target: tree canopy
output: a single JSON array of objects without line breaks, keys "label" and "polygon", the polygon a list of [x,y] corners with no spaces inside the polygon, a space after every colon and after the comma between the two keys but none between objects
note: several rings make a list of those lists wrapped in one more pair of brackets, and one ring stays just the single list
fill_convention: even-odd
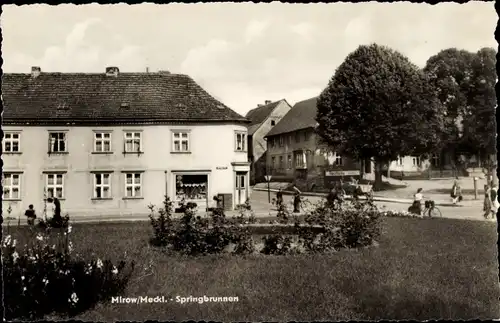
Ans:
[{"label": "tree canopy", "polygon": [[496,50],[489,48],[483,48],[476,53],[472,63],[472,71],[471,80],[468,88],[467,95],[468,100],[463,121],[463,137],[462,142],[464,146],[468,147],[470,152],[475,152],[484,159],[495,153],[496,149],[496,120],[495,115],[497,102],[496,97],[495,87],[497,79],[496,68]]},{"label": "tree canopy", "polygon": [[443,139],[444,143],[457,148],[463,153],[470,155],[478,154],[483,158],[494,153],[496,142],[495,136],[496,132],[495,116],[496,98],[495,91],[496,77],[496,50],[489,48],[483,48],[476,53],[450,48],[440,52],[429,59],[424,70],[435,88],[437,96],[446,111],[446,133]]},{"label": "tree canopy", "polygon": [[472,63],[474,59],[474,53],[454,48],[450,48],[441,51],[428,59],[424,70],[436,91],[436,95],[444,109],[445,117],[445,131],[442,140],[444,145],[455,145],[459,144],[461,128],[460,123],[467,108],[468,100],[468,89],[471,81],[472,73]]},{"label": "tree canopy", "polygon": [[[377,164],[386,164],[400,156],[430,153],[439,146],[443,131],[444,117],[443,110],[436,96],[436,92],[426,74],[400,53],[384,46],[373,44],[361,46],[347,56],[345,60],[338,68],[327,86],[318,98],[317,109],[318,134],[327,144],[338,152],[359,159],[373,158]],[[381,175],[376,177],[376,182],[381,181]]]}]

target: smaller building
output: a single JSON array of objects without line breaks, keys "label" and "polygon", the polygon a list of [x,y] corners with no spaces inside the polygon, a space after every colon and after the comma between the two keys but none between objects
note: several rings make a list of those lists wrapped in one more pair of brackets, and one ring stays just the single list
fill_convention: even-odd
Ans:
[{"label": "smaller building", "polygon": [[264,104],[259,104],[256,108],[249,111],[245,117],[251,121],[248,127],[248,156],[251,167],[250,182],[253,186],[254,183],[263,181],[266,171],[266,156],[267,144],[264,137],[290,110],[292,106],[284,99],[273,102],[267,99]]},{"label": "smaller building", "polygon": [[[277,125],[271,129],[266,136],[267,142],[267,151],[266,170],[267,174],[272,175],[272,181],[294,182],[302,190],[312,190],[331,187],[333,183],[342,178],[360,178],[362,167],[361,163],[334,152],[321,142],[315,130],[317,126],[316,117],[316,107],[317,97],[296,103]],[[365,172],[371,173],[371,163],[367,163]]]}]

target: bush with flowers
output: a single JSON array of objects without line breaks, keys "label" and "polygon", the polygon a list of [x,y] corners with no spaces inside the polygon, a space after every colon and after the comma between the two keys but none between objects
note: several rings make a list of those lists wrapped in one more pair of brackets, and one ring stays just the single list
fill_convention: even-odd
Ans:
[{"label": "bush with flowers", "polygon": [[19,246],[16,239],[10,235],[5,236],[2,242],[2,257],[4,289],[4,299],[5,319],[10,320],[20,319],[25,320],[34,320],[41,319],[46,315],[53,313],[64,316],[73,316],[94,306],[97,302],[106,300],[122,292],[127,284],[134,267],[133,263],[128,266],[122,261],[116,265],[108,260],[94,259],[90,261],[86,261],[78,255],[74,254],[70,235],[72,228],[70,224],[65,228],[55,228],[47,227],[47,231],[30,228],[30,238],[23,248]]},{"label": "bush with flowers", "polygon": [[162,207],[157,212],[154,205],[149,205],[151,224],[153,228],[153,236],[150,240],[151,245],[166,247],[174,251],[189,255],[214,254],[225,252],[230,245],[234,245],[233,252],[242,254],[253,252],[250,233],[242,224],[252,222],[252,213],[247,219],[242,212],[251,211],[245,208],[241,210],[242,214],[231,219],[226,218],[223,208],[216,208],[212,210],[209,218],[203,218],[196,214],[196,204],[182,201],[179,204],[179,209],[183,212],[181,217],[177,222],[173,218],[173,204],[166,195]]}]

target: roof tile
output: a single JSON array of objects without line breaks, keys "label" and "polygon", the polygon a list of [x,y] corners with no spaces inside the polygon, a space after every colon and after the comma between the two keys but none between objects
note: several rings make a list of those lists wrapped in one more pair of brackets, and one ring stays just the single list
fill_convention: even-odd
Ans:
[{"label": "roof tile", "polygon": [[3,74],[2,81],[3,120],[6,124],[27,121],[39,121],[44,120],[49,122],[70,121],[79,121],[90,122],[98,120],[121,121],[219,121],[248,123],[248,119],[240,115],[217,100],[209,94],[187,75],[156,73],[121,73],[117,76],[108,76],[104,73],[100,74],[70,73],[42,73],[34,78],[29,74]]}]

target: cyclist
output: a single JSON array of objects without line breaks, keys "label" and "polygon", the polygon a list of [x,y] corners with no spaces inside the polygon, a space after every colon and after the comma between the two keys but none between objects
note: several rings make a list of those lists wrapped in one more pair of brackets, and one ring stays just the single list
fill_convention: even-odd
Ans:
[{"label": "cyclist", "polygon": [[422,188],[418,188],[417,192],[414,195],[414,199],[413,204],[410,208],[413,212],[411,213],[415,213],[421,215],[422,215],[423,211],[423,202],[422,204],[423,199]]}]

